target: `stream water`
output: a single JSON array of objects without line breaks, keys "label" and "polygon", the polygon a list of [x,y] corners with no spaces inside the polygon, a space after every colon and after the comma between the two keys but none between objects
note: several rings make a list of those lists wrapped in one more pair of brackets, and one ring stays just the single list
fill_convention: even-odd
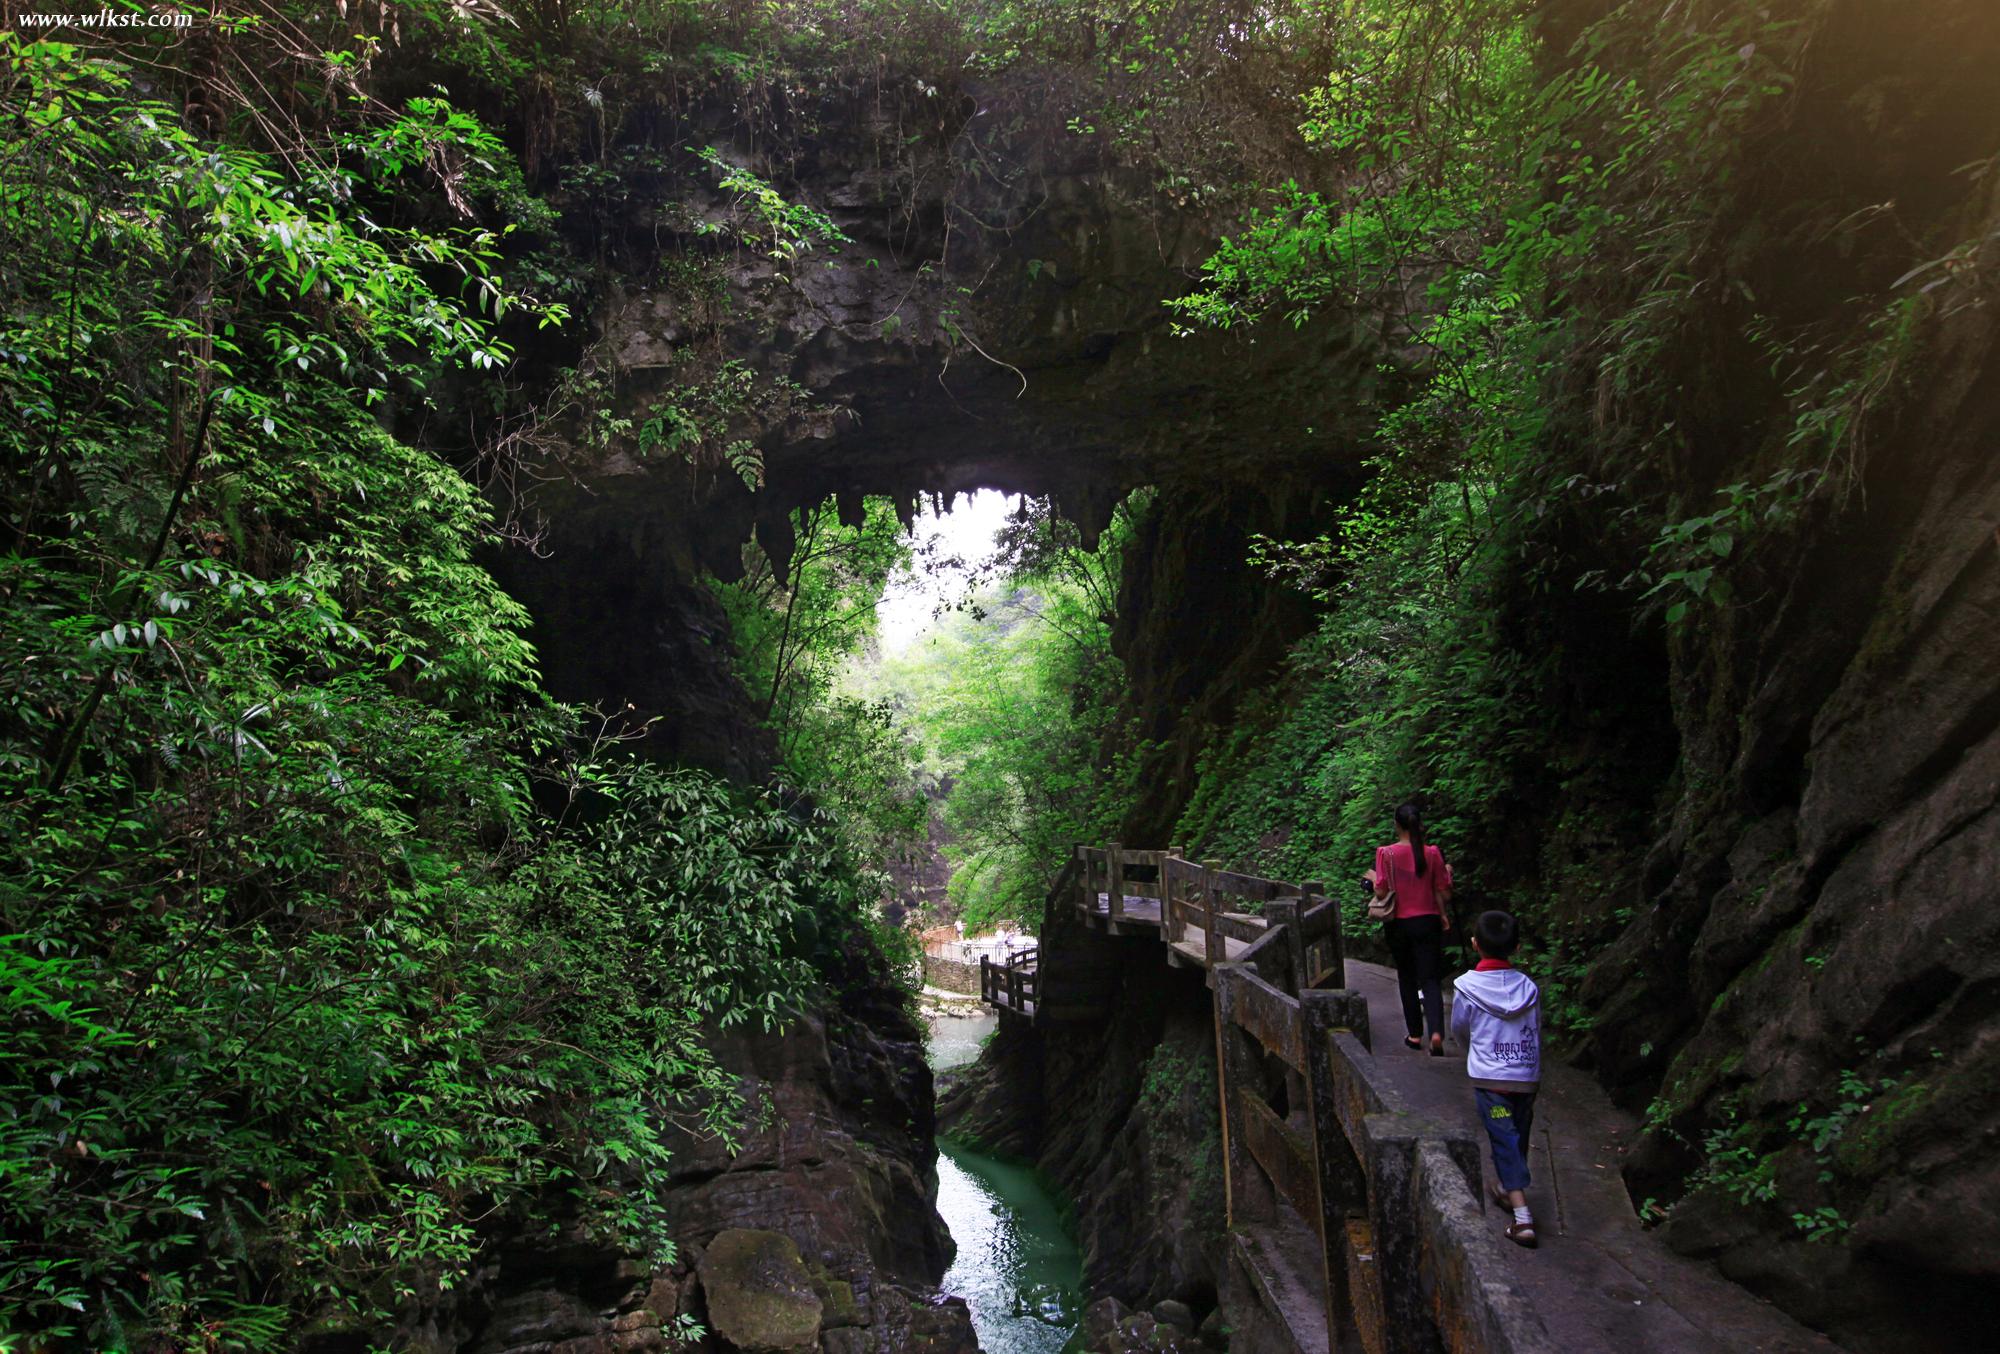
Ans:
[{"label": "stream water", "polygon": [[[1081,1254],[1063,1226],[1059,1207],[1031,1172],[941,1140],[938,1208],[956,1243],[956,1255],[942,1288],[967,1300],[982,1349],[987,1354],[1057,1354],[1068,1346],[1081,1318]],[[990,1014],[974,1018],[939,1017],[932,1021],[931,1064],[938,1071],[971,1061],[997,1018]]]}]

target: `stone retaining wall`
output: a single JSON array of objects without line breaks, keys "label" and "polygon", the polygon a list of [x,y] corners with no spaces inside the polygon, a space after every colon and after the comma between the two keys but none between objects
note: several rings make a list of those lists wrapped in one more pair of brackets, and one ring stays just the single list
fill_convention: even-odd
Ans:
[{"label": "stone retaining wall", "polygon": [[970,963],[949,959],[927,951],[922,958],[926,984],[943,990],[976,996],[980,995],[980,967],[976,960]]}]

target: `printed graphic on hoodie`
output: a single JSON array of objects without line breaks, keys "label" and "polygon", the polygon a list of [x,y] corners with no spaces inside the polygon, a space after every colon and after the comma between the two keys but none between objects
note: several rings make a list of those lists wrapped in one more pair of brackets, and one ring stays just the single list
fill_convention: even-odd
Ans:
[{"label": "printed graphic on hoodie", "polygon": [[1495,969],[1465,973],[1456,980],[1451,1022],[1453,1035],[1467,1050],[1467,1072],[1473,1079],[1528,1082],[1539,1080],[1539,988],[1530,978],[1515,969]]},{"label": "printed graphic on hoodie", "polygon": [[1539,1065],[1539,1039],[1538,1026],[1531,1015],[1528,1021],[1521,1029],[1518,1038],[1496,1040],[1489,1045],[1492,1056],[1501,1062],[1511,1066],[1533,1068]]}]

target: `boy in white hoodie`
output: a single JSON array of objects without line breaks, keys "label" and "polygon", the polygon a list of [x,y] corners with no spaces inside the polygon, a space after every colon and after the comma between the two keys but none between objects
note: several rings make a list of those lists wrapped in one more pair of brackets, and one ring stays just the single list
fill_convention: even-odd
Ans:
[{"label": "boy in white hoodie", "polygon": [[1536,984],[1513,967],[1509,959],[1520,940],[1517,919],[1503,911],[1487,911],[1478,916],[1471,939],[1481,958],[1473,970],[1457,978],[1450,1023],[1453,1036],[1467,1051],[1467,1066],[1480,1119],[1490,1139],[1494,1167],[1500,1183],[1492,1192],[1495,1202],[1513,1213],[1505,1236],[1528,1249],[1536,1245],[1535,1227],[1524,1193],[1530,1183],[1528,1157],[1539,1071],[1539,992]]}]

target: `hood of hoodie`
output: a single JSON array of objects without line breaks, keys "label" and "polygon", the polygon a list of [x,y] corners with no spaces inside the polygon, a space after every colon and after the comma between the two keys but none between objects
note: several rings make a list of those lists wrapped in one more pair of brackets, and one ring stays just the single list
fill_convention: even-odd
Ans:
[{"label": "hood of hoodie", "polygon": [[1456,979],[1455,988],[1461,997],[1474,1003],[1493,1016],[1503,1020],[1514,1020],[1535,1006],[1540,998],[1537,985],[1523,973],[1512,968],[1467,972]]}]

